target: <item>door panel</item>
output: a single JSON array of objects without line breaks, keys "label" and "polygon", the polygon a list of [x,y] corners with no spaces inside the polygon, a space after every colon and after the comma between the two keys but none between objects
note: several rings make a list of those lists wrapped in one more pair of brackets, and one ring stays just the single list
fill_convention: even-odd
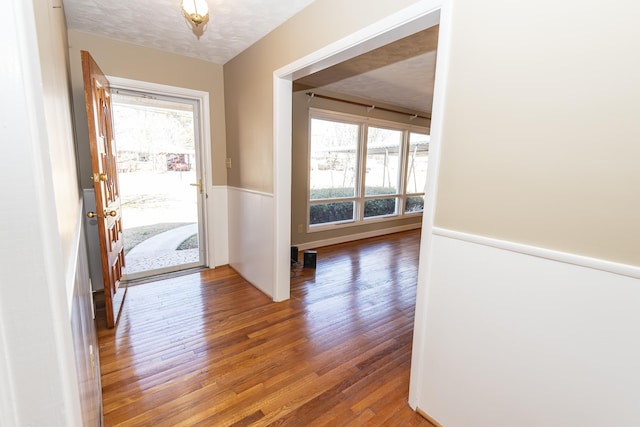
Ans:
[{"label": "door panel", "polygon": [[124,249],[122,239],[122,221],[116,161],[116,145],[113,129],[110,87],[107,79],[88,52],[81,51],[90,147],[91,151],[94,188],[96,201],[96,210],[87,214],[97,219],[100,244],[107,326],[114,328],[126,293],[126,287],[121,286],[122,271],[124,267]]}]

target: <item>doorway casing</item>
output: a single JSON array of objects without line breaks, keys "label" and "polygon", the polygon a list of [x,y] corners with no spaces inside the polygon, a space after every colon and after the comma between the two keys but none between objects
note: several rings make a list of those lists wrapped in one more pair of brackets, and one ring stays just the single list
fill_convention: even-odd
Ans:
[{"label": "doorway casing", "polygon": [[438,51],[431,126],[430,157],[426,188],[430,203],[424,205],[416,303],[416,310],[409,396],[409,404],[415,410],[420,399],[420,361],[424,352],[426,298],[428,293],[428,274],[431,257],[430,245],[434,219],[440,151],[440,143],[449,52],[451,0],[423,0],[319,50],[274,71],[274,165],[274,247],[275,259],[273,300],[280,301],[288,299],[290,295],[290,270],[289,250],[291,239],[291,175],[292,81],[334,65],[435,25],[439,25]]},{"label": "doorway casing", "polygon": [[[117,77],[107,76],[112,86],[121,89],[142,92],[149,92],[160,95],[182,98],[188,98],[196,101],[200,116],[197,122],[200,126],[199,130],[202,140],[203,159],[200,165],[203,171],[203,184],[206,195],[203,210],[205,219],[204,223],[205,235],[207,239],[207,253],[206,265],[212,268],[216,266],[216,253],[222,239],[214,239],[216,231],[223,229],[225,225],[215,223],[212,207],[216,203],[215,199],[219,193],[214,191],[211,184],[212,170],[212,159],[209,96],[208,92],[153,83]],[[226,199],[219,204],[226,207]],[[224,249],[218,251],[224,253]]]}]

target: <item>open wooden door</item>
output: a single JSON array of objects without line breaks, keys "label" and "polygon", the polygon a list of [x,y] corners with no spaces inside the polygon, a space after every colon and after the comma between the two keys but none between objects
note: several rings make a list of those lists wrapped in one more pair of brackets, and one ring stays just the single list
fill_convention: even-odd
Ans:
[{"label": "open wooden door", "polygon": [[92,166],[96,205],[96,210],[87,214],[90,218],[97,218],[100,244],[107,326],[110,328],[115,326],[126,292],[126,287],[121,286],[122,270],[124,266],[124,248],[122,240],[122,223],[119,190],[116,162],[116,148],[114,136],[109,82],[88,52],[81,51],[85,97],[92,162]]}]

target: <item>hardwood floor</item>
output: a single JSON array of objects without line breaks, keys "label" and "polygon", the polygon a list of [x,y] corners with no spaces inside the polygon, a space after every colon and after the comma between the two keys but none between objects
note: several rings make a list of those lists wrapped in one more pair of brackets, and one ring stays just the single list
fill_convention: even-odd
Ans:
[{"label": "hardwood floor", "polygon": [[104,319],[97,318],[105,425],[148,426],[320,426],[409,426],[430,424],[407,405],[419,240],[419,230],[318,249],[316,270],[306,269],[291,278],[291,300],[275,303],[243,279],[230,267],[222,267],[186,276],[130,287],[118,327],[111,330],[104,329]]}]

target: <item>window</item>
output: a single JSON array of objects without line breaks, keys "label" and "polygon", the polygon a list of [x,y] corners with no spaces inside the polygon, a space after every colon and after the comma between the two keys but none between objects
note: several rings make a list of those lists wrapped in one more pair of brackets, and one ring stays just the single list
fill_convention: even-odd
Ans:
[{"label": "window", "polygon": [[370,120],[348,115],[312,110],[310,120],[309,205],[309,225],[312,229],[359,224],[373,220],[396,219],[403,216],[421,214],[424,208],[424,202],[429,139],[426,129],[419,129],[394,123]]},{"label": "window", "polygon": [[406,192],[407,196],[405,204],[405,213],[418,212],[422,212],[424,208],[424,193],[427,173],[429,146],[429,135],[413,132],[409,132],[409,139],[407,171]]},{"label": "window", "polygon": [[365,199],[364,204],[364,217],[368,218],[397,214],[398,197],[379,197],[383,195],[399,195],[400,191],[401,150],[403,139],[403,132],[395,129],[387,129],[370,126],[367,129],[366,158],[366,170],[364,178],[365,185],[364,190]]}]

